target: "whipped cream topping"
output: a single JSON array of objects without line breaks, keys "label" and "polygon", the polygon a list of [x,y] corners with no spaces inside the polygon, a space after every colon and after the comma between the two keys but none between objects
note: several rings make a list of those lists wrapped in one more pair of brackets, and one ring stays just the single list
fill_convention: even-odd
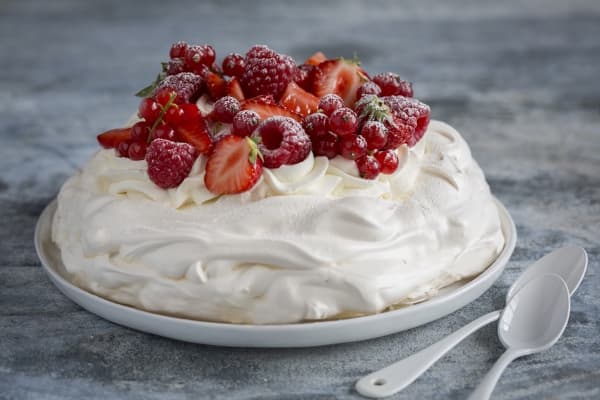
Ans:
[{"label": "whipped cream topping", "polygon": [[79,173],[68,180],[61,189],[53,225],[53,239],[60,249],[65,266],[75,284],[112,300],[150,311],[204,320],[261,324],[292,323],[374,313],[396,306],[418,302],[435,295],[440,288],[480,273],[494,260],[504,245],[498,213],[481,169],[471,156],[469,147],[457,131],[442,122],[432,121],[423,139],[414,148],[399,148],[400,166],[396,172],[371,181],[359,178],[353,161],[310,156],[299,164],[266,170],[254,188],[240,195],[216,196],[203,187],[205,157],[199,157],[190,174],[178,188],[163,190],[152,183],[146,174],[146,162],[115,157],[113,150],[100,150]]}]

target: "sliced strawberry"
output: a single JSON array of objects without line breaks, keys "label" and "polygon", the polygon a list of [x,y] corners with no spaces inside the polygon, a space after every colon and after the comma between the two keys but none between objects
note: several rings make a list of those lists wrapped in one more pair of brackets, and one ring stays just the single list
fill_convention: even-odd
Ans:
[{"label": "sliced strawberry", "polygon": [[324,61],[328,59],[327,58],[324,53],[323,53],[319,51],[312,54],[309,58],[305,59],[307,60],[303,63],[315,66],[319,65],[319,64]]},{"label": "sliced strawberry", "polygon": [[237,77],[232,77],[227,83],[227,95],[231,96],[235,98],[240,101],[244,100],[245,98],[241,85]]},{"label": "sliced strawberry", "polygon": [[319,98],[304,90],[294,82],[290,82],[287,87],[280,101],[281,105],[294,112],[304,117],[317,111],[319,102]]},{"label": "sliced strawberry", "polygon": [[177,126],[175,129],[177,137],[182,141],[190,144],[196,148],[201,154],[208,154],[211,148],[212,142],[205,119],[198,113],[198,117],[193,119],[193,121]]},{"label": "sliced strawberry", "polygon": [[292,118],[299,122],[302,120],[302,116],[296,113],[291,111],[286,108],[276,104],[272,104],[260,98],[252,98],[246,100],[242,102],[242,109],[255,111],[259,116],[261,120],[263,120],[272,116],[283,116]]},{"label": "sliced strawberry", "polygon": [[98,135],[97,139],[100,145],[104,148],[115,148],[122,142],[126,141],[131,140],[131,128],[130,127],[126,128],[120,128],[109,130]]},{"label": "sliced strawberry", "polygon": [[218,99],[226,95],[227,89],[227,83],[224,78],[217,74],[211,71],[205,71],[204,77],[210,95],[213,100]]},{"label": "sliced strawberry", "polygon": [[334,60],[327,60],[319,64],[316,68],[313,86],[313,93],[319,98],[327,94],[332,93],[339,95],[344,100],[346,107],[352,107],[357,98],[356,96],[358,88],[365,82],[368,81],[368,76],[364,70],[357,64],[352,61],[343,59],[336,59]]},{"label": "sliced strawberry", "polygon": [[247,137],[241,137],[234,135],[225,136],[225,137],[217,143],[208,160],[205,169],[204,181],[207,189],[216,194],[237,194],[248,190],[254,186],[262,174],[262,161],[260,157],[256,143]]}]

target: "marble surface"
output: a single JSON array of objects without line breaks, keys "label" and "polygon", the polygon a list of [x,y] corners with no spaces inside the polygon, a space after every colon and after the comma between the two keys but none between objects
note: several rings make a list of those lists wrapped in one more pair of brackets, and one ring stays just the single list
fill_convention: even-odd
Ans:
[{"label": "marble surface", "polygon": [[[0,2],[0,316],[0,399],[172,399],[195,398],[230,399],[355,399],[354,382],[363,375],[419,350],[481,315],[502,306],[506,290],[527,265],[550,250],[569,243],[579,244],[589,251],[590,265],[585,281],[572,300],[572,316],[563,338],[549,351],[517,361],[504,373],[493,399],[600,399],[600,274],[600,41],[600,3],[594,0],[558,1],[537,0],[481,3],[477,1],[437,2],[429,0],[401,4],[394,2],[276,2],[146,2],[6,1]],[[32,244],[35,220],[63,182],[96,150],[95,135],[122,122],[138,104],[132,94],[152,79],[171,42],[181,39],[215,44],[220,55],[263,42],[300,60],[319,48],[332,55],[352,56],[355,50],[369,71],[396,71],[416,84],[416,94],[432,106],[434,118],[447,121],[464,133],[494,192],[512,213],[520,236],[509,266],[496,284],[477,301],[446,317],[413,330],[370,341],[310,349],[261,350],[220,348],[183,343],[137,332],[112,324],[83,310],[62,295],[43,273]],[[459,399],[467,396],[503,350],[492,324],[467,339],[395,399]]]}]

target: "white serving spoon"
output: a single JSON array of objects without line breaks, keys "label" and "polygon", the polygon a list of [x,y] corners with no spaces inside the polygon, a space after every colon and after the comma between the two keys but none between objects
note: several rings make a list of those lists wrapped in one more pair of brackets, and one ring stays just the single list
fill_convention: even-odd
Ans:
[{"label": "white serving spoon", "polygon": [[[406,358],[368,375],[357,381],[355,388],[363,396],[374,398],[386,397],[394,394],[408,386],[446,353],[471,334],[486,325],[499,319],[502,310],[497,310],[482,316],[441,340],[418,352]],[[586,272],[588,260],[586,251],[578,246],[565,246],[546,255],[527,268],[508,290],[506,302],[509,303],[513,295],[530,280],[545,274],[555,274],[561,277],[568,285],[570,296],[574,293],[579,286]]]},{"label": "white serving spoon", "polygon": [[561,277],[557,275],[551,274],[535,278],[524,285],[512,298],[503,312],[498,325],[498,334],[502,343],[507,349],[489,371],[469,398],[469,400],[484,400],[489,399],[503,371],[514,359],[546,350],[556,343],[562,334],[568,322],[570,311],[570,302],[569,289]]}]

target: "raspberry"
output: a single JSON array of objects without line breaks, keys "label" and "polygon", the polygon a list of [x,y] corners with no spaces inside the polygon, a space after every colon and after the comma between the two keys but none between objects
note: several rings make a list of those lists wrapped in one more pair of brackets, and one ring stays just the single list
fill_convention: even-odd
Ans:
[{"label": "raspberry", "polygon": [[[399,120],[413,129],[410,136],[407,141],[408,146],[413,146],[421,139],[425,132],[429,123],[430,117],[430,107],[416,99],[400,96],[389,96],[381,98],[387,106],[391,109],[396,125],[400,125]],[[405,130],[406,128],[401,129]]]},{"label": "raspberry", "polygon": [[329,116],[336,110],[345,106],[343,99],[339,96],[335,94],[326,94],[320,99],[318,107],[323,113]]},{"label": "raspberry", "polygon": [[408,97],[412,97],[413,95],[412,83],[400,79],[399,75],[390,72],[378,74],[373,77],[373,81],[381,88],[381,96],[389,96],[398,95]]},{"label": "raspberry", "polygon": [[185,72],[185,64],[183,59],[181,58],[176,58],[168,61],[167,66],[167,75],[175,75],[182,72]]},{"label": "raspberry", "polygon": [[187,177],[197,157],[197,153],[194,147],[186,143],[178,143],[162,139],[155,139],[148,148],[145,159],[148,165],[148,174],[151,180],[158,186],[165,189],[176,187]]},{"label": "raspberry", "polygon": [[201,65],[210,66],[214,63],[215,59],[215,52],[213,47],[205,44],[206,45],[189,45],[186,50],[184,56],[186,68],[191,71],[196,71],[200,68],[202,68]]},{"label": "raspberry", "polygon": [[179,104],[195,102],[202,92],[204,85],[204,81],[202,77],[193,73],[188,72],[184,72],[174,75],[168,76],[154,89],[153,97],[156,98],[161,91],[167,91],[174,92],[178,95],[175,99],[175,103]]},{"label": "raspberry", "polygon": [[366,155],[356,160],[356,164],[359,171],[360,176],[365,179],[375,179],[379,175],[380,171],[380,165],[377,159],[370,155]]},{"label": "raspberry", "polygon": [[351,109],[346,107],[342,107],[334,111],[330,116],[329,129],[336,134],[340,136],[350,135],[355,133],[358,127],[358,121],[356,113]]},{"label": "raspberry", "polygon": [[297,67],[296,72],[294,76],[294,81],[303,89],[309,92],[312,92],[314,76],[315,67],[311,65],[307,64],[302,64]]},{"label": "raspberry", "polygon": [[244,60],[245,69],[240,79],[244,92],[248,97],[252,97],[260,95],[273,95],[277,100],[281,96],[287,86],[293,79],[296,73],[296,65],[292,58],[286,55],[280,54],[263,45],[255,45],[247,53]]},{"label": "raspberry", "polygon": [[361,135],[365,138],[367,142],[367,146],[368,150],[373,150],[380,149],[384,147],[387,141],[387,129],[383,123],[376,121],[366,121],[360,131]]},{"label": "raspberry", "polygon": [[260,123],[252,135],[252,137],[258,141],[258,147],[264,158],[264,166],[268,168],[277,168],[283,165],[288,165],[295,164],[305,159],[311,151],[311,143],[310,139],[300,124],[291,118],[279,116],[274,116],[267,119]]},{"label": "raspberry", "polygon": [[359,99],[363,96],[368,94],[371,95],[380,95],[381,93],[381,89],[377,84],[372,81],[368,81],[359,87],[357,91],[357,99]]},{"label": "raspberry", "polygon": [[255,112],[251,110],[242,110],[235,115],[233,119],[233,133],[237,135],[242,137],[251,135],[254,130],[260,122],[260,116]]},{"label": "raspberry", "polygon": [[239,77],[243,74],[244,70],[244,56],[236,53],[230,53],[223,59],[222,66],[223,71],[226,75]]},{"label": "raspberry", "polygon": [[326,132],[324,135],[314,139],[312,145],[314,154],[318,156],[325,156],[331,159],[335,157],[339,154],[339,137],[331,132]]},{"label": "raspberry", "polygon": [[172,44],[169,54],[171,59],[180,58],[184,57],[187,49],[188,45],[185,41],[179,41]]},{"label": "raspberry", "polygon": [[361,135],[351,135],[346,135],[340,139],[339,147],[339,151],[342,156],[347,159],[354,160],[363,156],[367,153],[367,142]]},{"label": "raspberry", "polygon": [[400,121],[396,120],[395,126],[389,125],[388,130],[387,140],[385,145],[382,149],[394,149],[398,148],[401,144],[408,144],[411,140],[414,130],[414,128]]},{"label": "raspberry", "polygon": [[224,96],[216,101],[211,112],[211,117],[215,120],[225,123],[232,123],[234,116],[241,110],[241,106],[239,101],[233,97],[229,96]]},{"label": "raspberry", "polygon": [[303,127],[306,133],[310,136],[311,140],[318,138],[327,134],[329,129],[329,118],[324,114],[320,112],[310,114],[304,118]]},{"label": "raspberry", "polygon": [[399,163],[398,157],[396,152],[392,150],[383,150],[381,151],[377,151],[374,155],[380,165],[381,173],[387,174],[391,174],[397,170]]}]

